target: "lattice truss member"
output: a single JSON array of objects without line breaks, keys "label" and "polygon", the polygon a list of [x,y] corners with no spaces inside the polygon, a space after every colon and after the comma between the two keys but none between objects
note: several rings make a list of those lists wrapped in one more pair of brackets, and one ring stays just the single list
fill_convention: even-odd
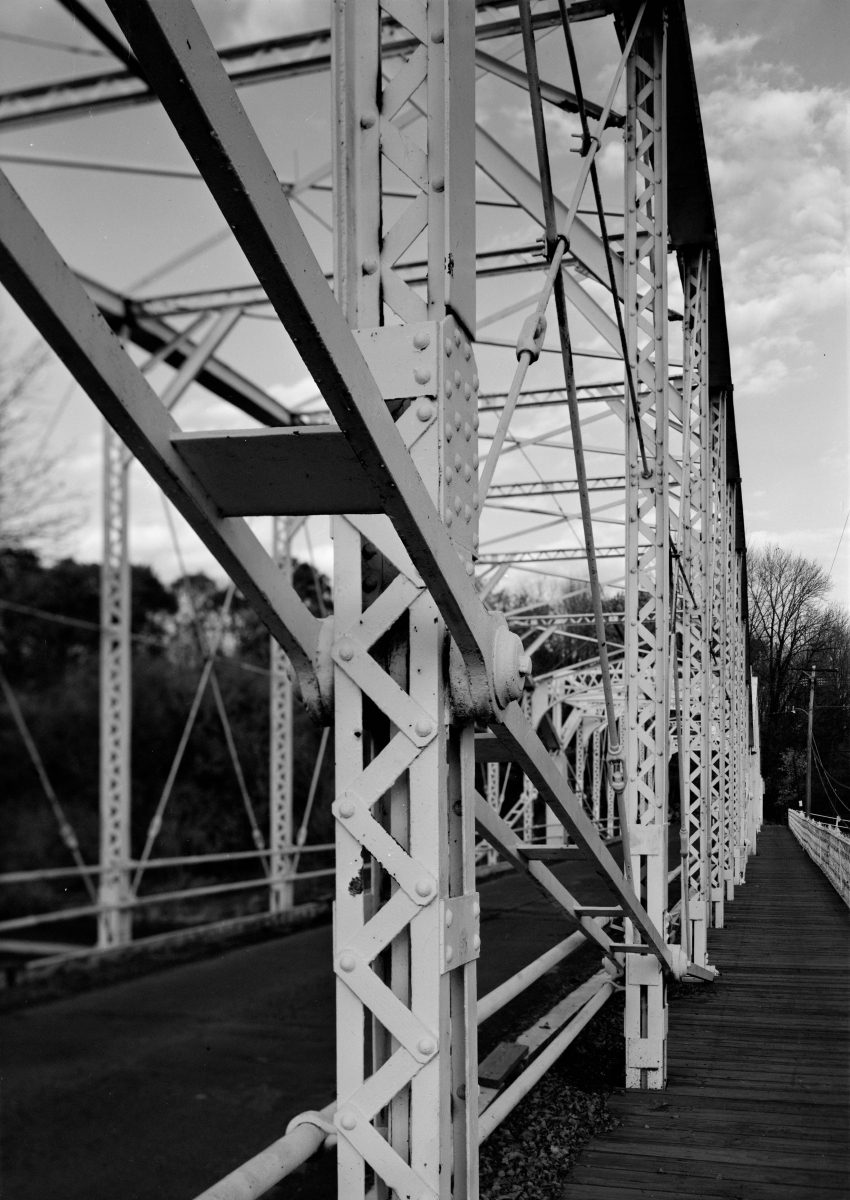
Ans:
[{"label": "lattice truss member", "polygon": [[[476,962],[480,946],[476,835],[530,877],[626,980],[627,1086],[661,1088],[666,1081],[667,977],[708,978],[706,929],[720,924],[753,844],[742,527],[719,266],[710,203],[700,225],[668,210],[668,179],[684,174],[669,144],[669,93],[690,63],[684,19],[677,5],[631,4],[618,8],[619,64],[605,107],[587,104],[578,188],[567,206],[475,124],[475,70],[489,70],[574,112],[585,104],[566,92],[476,49],[476,4],[468,0],[335,0],[332,23],[334,297],[215,50],[189,0],[110,0],[110,8],[257,276],[259,300],[285,327],[325,400],[331,424],[235,432],[184,434],[6,180],[0,175],[0,272],[6,286],[123,439],[255,607],[274,638],[272,688],[272,878],[285,874],[291,860],[291,690],[284,654],[305,707],[334,728],[336,853],[334,964],[337,982],[337,1132],[340,1197],[363,1198],[371,1168],[381,1197],[477,1196],[478,1121]],[[588,453],[625,456],[621,476],[496,483],[490,503],[612,490],[617,498],[592,512],[592,529],[623,525],[624,545],[582,543],[545,551],[482,553],[478,526],[500,447],[527,452],[531,443],[580,455],[575,425],[523,440],[508,428],[522,381],[507,397],[481,399],[476,344],[475,165],[536,222],[563,231],[547,248],[547,287],[516,348],[521,376],[542,352],[552,279],[561,278],[568,302],[625,362],[625,385],[588,384],[582,398],[617,431],[617,445],[589,446]],[[529,650],[556,627],[518,626],[526,643],[482,600],[510,565],[587,557],[624,561],[623,652],[532,678]],[[333,516],[334,615],[318,618],[299,600],[289,576],[290,519],[321,512]],[[622,255],[578,219],[578,207],[607,124],[621,124],[626,149]],[[532,853],[532,841],[560,847],[569,838],[607,881],[625,932],[617,942]],[[683,824],[681,945],[673,940],[668,899],[669,767],[678,748]],[[681,383],[670,378],[667,243],[677,250],[685,304]],[[243,518],[276,517],[274,553],[267,554]],[[616,321],[582,281],[607,285]],[[619,833],[625,846],[625,874],[604,842]],[[123,884],[117,874],[104,896],[117,914]],[[619,119],[611,105],[624,78],[627,113]],[[508,765],[516,771],[518,795],[505,807]],[[384,177],[402,177],[406,191],[388,199]],[[533,17],[541,26],[562,21],[555,8]],[[571,5],[584,18],[609,6]],[[119,862],[129,848],[110,843],[110,861]],[[282,883],[273,894],[278,908],[291,898]],[[484,437],[478,412],[498,418]],[[412,250],[425,262],[424,274],[411,270]],[[711,319],[709,286],[722,317]]]}]

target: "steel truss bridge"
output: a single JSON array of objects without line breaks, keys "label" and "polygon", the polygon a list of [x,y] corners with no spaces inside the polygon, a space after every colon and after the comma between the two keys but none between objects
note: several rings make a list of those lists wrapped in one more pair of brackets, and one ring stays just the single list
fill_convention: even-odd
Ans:
[{"label": "steel truss bridge", "polygon": [[[0,173],[0,280],[105,418],[100,865],[88,869],[102,949],[126,944],[162,808],[139,859],[130,852],[128,468],[137,459],[261,616],[272,638],[270,838],[252,825],[273,912],[290,907],[298,846],[292,819],[292,707],[296,697],[329,732],[335,768],[335,909],[333,970],[337,979],[337,1101],[297,1118],[279,1146],[217,1187],[215,1197],[244,1195],[251,1173],[265,1191],[328,1138],[336,1141],[340,1198],[382,1196],[477,1197],[478,1148],[556,1056],[551,1045],[506,1089],[480,1087],[476,1026],[552,964],[539,962],[483,1001],[475,993],[481,936],[475,867],[500,857],[534,880],[574,930],[562,955],[585,939],[598,946],[604,970],[556,1040],[559,1053],[619,985],[625,989],[626,1087],[663,1090],[667,1078],[668,980],[714,986],[707,932],[722,928],[762,824],[757,712],[748,661],[745,535],[720,255],[685,12],[681,1],[334,0],[331,28],[216,52],[190,0],[107,0],[130,51],[80,3],[60,0],[123,64],[117,69],[0,95],[0,131],[86,114],[160,104],[210,192],[256,277],[251,286],[147,297],[123,296],[71,270],[4,175]],[[331,77],[332,161],[301,179],[281,182],[239,98],[240,87],[322,72]],[[291,412],[219,355],[238,322],[256,319],[289,337],[318,388],[312,408]],[[296,531],[314,514],[330,514],[333,532],[333,616],[315,617],[292,587],[289,549]],[[566,561],[586,594],[586,612],[564,613],[537,603],[505,614],[489,603],[501,579],[516,569],[555,573]],[[475,119],[476,82],[498,79],[512,87],[518,111],[529,114],[529,170]],[[171,412],[194,383],[244,412],[253,429],[183,433]],[[610,71],[600,103],[585,97],[573,26],[608,17]],[[582,905],[551,869],[574,844],[609,885],[610,906]],[[331,201],[333,266],[321,262],[297,219],[305,205]],[[578,151],[569,187],[556,184],[548,150],[564,137],[560,113],[578,116]],[[554,637],[586,644],[584,661],[535,676],[531,655]],[[605,210],[596,160],[621,146],[622,213]],[[482,316],[498,279],[533,274],[533,295]],[[670,761],[680,763],[681,857],[668,862]],[[495,211],[534,223],[540,240],[491,236]],[[542,79],[537,48],[559,44],[558,78]],[[274,517],[274,545],[264,548],[246,518]],[[537,362],[560,368],[559,382],[534,382]],[[522,776],[520,799],[505,803],[509,770]],[[0,923],[4,937],[27,926],[25,918]],[[680,874],[681,900],[670,905],[667,886]],[[162,367],[172,372],[158,392],[149,380]]]}]

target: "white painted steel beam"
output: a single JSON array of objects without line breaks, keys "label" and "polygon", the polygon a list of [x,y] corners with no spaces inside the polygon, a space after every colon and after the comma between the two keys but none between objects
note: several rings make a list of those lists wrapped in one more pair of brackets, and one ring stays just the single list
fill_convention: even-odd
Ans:
[{"label": "white painted steel beam", "polygon": [[[667,854],[670,685],[669,460],[666,157],[665,18],[659,9],[648,12],[629,58],[627,76],[625,227],[624,247],[626,260],[624,312],[630,361],[634,376],[652,385],[648,396],[640,401],[647,470],[645,475],[636,421],[630,407],[626,424],[627,479],[626,492],[625,681],[626,804],[632,875],[641,900],[659,927],[664,925],[667,902]],[[626,964],[626,1087],[660,1089],[666,1085],[667,984],[658,962],[650,957],[629,955]],[[627,922],[627,942],[638,939]]]},{"label": "white painted steel beam", "polygon": [[[292,686],[285,652],[275,638],[270,637],[269,752],[269,873],[272,879],[288,876],[293,870],[293,857],[290,852],[294,841],[293,790],[294,768],[293,703]],[[276,517],[273,522],[272,541],[272,558],[289,584],[292,578],[291,555],[291,538],[293,522],[285,517]],[[291,881],[271,884],[269,895],[270,911],[275,914],[292,907],[294,887]]]},{"label": "white painted steel beam", "polygon": [[130,898],[129,860],[131,856],[130,833],[131,811],[131,652],[130,629],[131,605],[128,541],[128,482],[129,462],[123,444],[109,425],[104,421],[102,505],[103,555],[101,568],[100,701],[100,873],[98,893],[98,947],[105,948],[127,944],[131,939],[131,912],[125,906]]},{"label": "white painted steel beam", "polygon": [[682,486],[680,499],[678,552],[687,584],[677,579],[681,613],[682,665],[681,710],[682,734],[680,769],[682,806],[681,822],[686,838],[686,864],[687,910],[682,919],[688,921],[687,942],[692,960],[707,967],[707,931],[710,917],[709,886],[710,693],[711,667],[709,572],[710,439],[708,369],[708,291],[710,251],[704,249],[680,257],[686,308],[683,325],[683,395]]}]

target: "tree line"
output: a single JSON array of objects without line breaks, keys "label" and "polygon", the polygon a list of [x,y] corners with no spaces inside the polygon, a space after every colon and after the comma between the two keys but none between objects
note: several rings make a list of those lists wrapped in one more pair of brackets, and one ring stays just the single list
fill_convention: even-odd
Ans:
[{"label": "tree line", "polygon": [[[132,687],[132,851],[139,854],[182,734],[213,635],[222,633],[214,670],[248,792],[260,829],[269,836],[269,634],[238,592],[222,618],[226,589],[203,574],[186,575],[166,585],[149,566],[133,565],[131,583]],[[0,664],[31,732],[49,780],[76,833],[85,861],[97,863],[99,844],[100,567],[65,558],[48,565],[31,548],[0,549]],[[212,690],[206,688],[154,849],[157,857],[253,849],[250,827]],[[7,705],[0,702],[0,754],[5,768],[0,808],[0,870],[68,865],[68,855],[40,782]],[[302,815],[322,734],[298,702],[294,704],[294,817],[297,825]],[[321,774],[307,840],[313,843],[332,840],[332,763],[329,755]],[[294,564],[294,587],[315,614],[331,609],[329,582],[306,564]]]},{"label": "tree line", "polygon": [[832,589],[830,574],[815,562],[773,543],[750,551],[747,558],[751,666],[759,681],[758,702],[761,737],[762,772],[765,783],[765,815],[768,820],[784,820],[788,807],[797,807],[804,798],[806,773],[809,678],[813,667],[819,676],[814,699],[813,734],[812,813],[850,819],[850,616],[846,607],[830,600]]}]

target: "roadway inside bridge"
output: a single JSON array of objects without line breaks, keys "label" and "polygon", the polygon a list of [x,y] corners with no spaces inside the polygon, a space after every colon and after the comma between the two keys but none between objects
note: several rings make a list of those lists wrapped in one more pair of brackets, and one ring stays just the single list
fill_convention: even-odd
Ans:
[{"label": "roadway inside bridge", "polygon": [[[323,1107],[334,1095],[334,999],[331,928],[323,926],[74,996],[6,1014],[2,1021],[2,1151],[4,1200],[54,1196],[74,1200],[188,1200],[283,1134],[288,1119],[306,1109]],[[479,996],[485,994],[573,931],[525,877],[510,873],[482,883],[482,950],[478,975]],[[267,1195],[308,1200],[327,1200],[336,1193],[334,1154],[322,1154]],[[587,904],[612,904],[607,886],[577,854],[554,871]],[[585,946],[562,967],[566,991],[598,969],[599,951]]]}]

